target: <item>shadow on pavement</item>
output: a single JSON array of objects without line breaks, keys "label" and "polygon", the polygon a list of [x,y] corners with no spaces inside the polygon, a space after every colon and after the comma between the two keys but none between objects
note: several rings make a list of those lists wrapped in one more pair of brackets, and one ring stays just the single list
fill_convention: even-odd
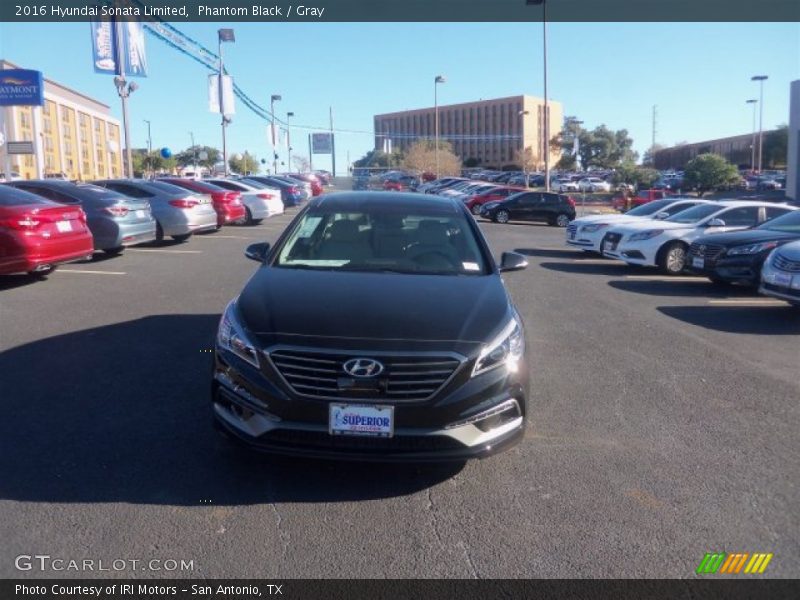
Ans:
[{"label": "shadow on pavement", "polygon": [[411,494],[454,476],[464,464],[426,466],[359,464],[273,458],[245,452],[229,445],[212,430],[209,396],[211,361],[210,347],[220,315],[160,315],[61,335],[20,346],[0,354],[0,411],[0,435],[4,449],[0,456],[0,499],[34,502],[115,502],[180,505],[196,505],[203,499],[219,506],[272,502],[326,502],[367,500]]},{"label": "shadow on pavement", "polygon": [[36,284],[45,284],[47,276],[41,275],[19,274],[12,275],[0,275],[0,291],[13,289],[19,287]]},{"label": "shadow on pavement", "polygon": [[[603,257],[598,253],[585,252],[580,250],[562,249],[524,248],[513,251],[527,256],[553,258],[574,259],[578,260],[583,259],[599,259]],[[609,258],[609,264],[612,264]]]},{"label": "shadow on pavement", "polygon": [[658,311],[668,316],[696,326],[728,333],[771,335],[795,335],[800,334],[800,312],[787,305],[786,307],[776,306],[672,306],[658,307]]},{"label": "shadow on pavement", "polygon": [[623,263],[614,261],[607,264],[593,262],[583,264],[579,261],[575,262],[567,263],[545,262],[540,264],[541,267],[555,271],[567,273],[595,275],[616,276],[623,277],[623,276],[641,272],[637,267],[633,267]]},{"label": "shadow on pavement", "polygon": [[655,296],[682,297],[726,298],[731,297],[754,297],[758,295],[755,290],[742,286],[716,286],[704,278],[698,277],[696,282],[672,281],[666,275],[664,280],[629,280],[609,281],[607,285],[622,291]]}]

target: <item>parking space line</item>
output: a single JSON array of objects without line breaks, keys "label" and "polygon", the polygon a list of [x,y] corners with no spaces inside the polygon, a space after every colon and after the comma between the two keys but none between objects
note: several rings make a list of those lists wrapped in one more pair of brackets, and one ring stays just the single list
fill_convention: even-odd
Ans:
[{"label": "parking space line", "polygon": [[213,235],[209,236],[198,236],[193,239],[233,239],[252,240],[261,239],[261,237],[234,236],[230,235]]},{"label": "parking space line", "polygon": [[687,282],[708,283],[708,280],[704,278],[689,276],[674,276],[652,275],[626,275],[625,278],[630,280],[653,281],[664,281]]},{"label": "parking space line", "polygon": [[125,250],[128,252],[153,253],[162,253],[185,254],[199,254],[203,252],[199,250],[182,250],[160,249],[148,249],[134,248],[130,248]]},{"label": "parking space line", "polygon": [[744,298],[740,299],[709,300],[706,303],[713,305],[748,305],[771,306],[788,306],[788,304],[780,300],[764,299],[753,298],[753,299]]},{"label": "parking space line", "polygon": [[575,263],[596,264],[621,265],[615,262],[608,259],[604,259],[596,258],[598,259],[588,258],[579,258],[577,259],[572,259]]},{"label": "parking space line", "polygon": [[75,269],[62,269],[57,269],[57,273],[83,273],[87,274],[108,275],[126,275],[126,272],[110,271],[91,270]]}]

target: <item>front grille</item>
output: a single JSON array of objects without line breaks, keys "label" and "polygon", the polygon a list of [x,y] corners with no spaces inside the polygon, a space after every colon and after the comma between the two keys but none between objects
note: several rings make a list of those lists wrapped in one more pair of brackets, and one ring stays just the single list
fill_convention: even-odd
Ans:
[{"label": "front grille", "polygon": [[788,259],[777,253],[773,259],[772,264],[776,268],[783,271],[794,273],[800,273],[800,261],[793,261]]},{"label": "front grille", "polygon": [[689,249],[689,256],[703,257],[706,261],[714,261],[724,252],[724,246],[720,245],[706,244],[692,243]]},{"label": "front grille", "polygon": [[462,449],[466,447],[456,440],[447,436],[439,435],[424,436],[418,435],[383,437],[340,435],[331,435],[326,432],[297,430],[276,429],[265,434],[259,438],[263,442],[304,448],[325,449],[333,449],[347,451],[356,451],[361,450],[378,453],[383,452],[416,452],[456,450]]},{"label": "front grille", "polygon": [[567,234],[570,238],[574,238],[577,232],[578,226],[575,224],[569,224],[567,228]]},{"label": "front grille", "polygon": [[[335,399],[346,398],[374,399],[379,398],[394,401],[422,401],[431,397],[443,387],[461,364],[461,360],[451,355],[373,355],[369,353],[335,353],[279,349],[268,353],[272,363],[292,390],[297,394],[310,397]],[[343,364],[352,358],[374,358],[384,364],[384,371],[378,377],[361,381],[375,389],[360,389],[355,393],[346,387],[340,386],[341,379],[352,379],[343,369]]]}]

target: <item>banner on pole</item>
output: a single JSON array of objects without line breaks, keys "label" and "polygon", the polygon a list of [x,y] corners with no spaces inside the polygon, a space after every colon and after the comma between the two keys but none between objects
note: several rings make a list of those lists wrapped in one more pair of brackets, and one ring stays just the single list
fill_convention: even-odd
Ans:
[{"label": "banner on pole", "polygon": [[100,21],[90,21],[92,39],[93,65],[95,73],[117,75],[117,44],[121,44],[122,48],[123,64],[120,70],[125,76],[142,77],[147,77],[147,65],[144,31],[141,22],[131,21],[122,23],[122,39],[117,41],[116,26],[114,20],[104,20]]},{"label": "banner on pole", "polygon": [[[235,114],[234,94],[232,77],[228,75],[223,75],[222,84],[222,95],[224,114],[229,115]],[[221,113],[219,99],[220,101],[219,80],[219,75],[209,75],[208,80],[209,111],[213,113]]]}]

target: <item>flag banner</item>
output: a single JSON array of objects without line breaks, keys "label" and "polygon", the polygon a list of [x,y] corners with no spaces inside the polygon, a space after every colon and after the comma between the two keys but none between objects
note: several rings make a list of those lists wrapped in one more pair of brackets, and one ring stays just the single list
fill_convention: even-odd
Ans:
[{"label": "flag banner", "polygon": [[92,39],[93,61],[94,70],[96,73],[115,74],[117,69],[116,63],[114,25],[111,21],[90,21]]},{"label": "flag banner", "polygon": [[125,74],[129,76],[140,77],[147,77],[147,61],[145,51],[145,38],[143,28],[141,22],[127,22],[123,24],[123,47],[125,50]]},{"label": "flag banner", "polygon": [[220,111],[220,93],[218,81],[220,77],[215,73],[214,75],[209,75],[208,80],[209,111],[213,113],[219,113],[224,112],[225,115],[231,115],[235,114],[234,94],[232,77],[228,75],[224,75],[222,81],[222,98],[224,111]]}]

